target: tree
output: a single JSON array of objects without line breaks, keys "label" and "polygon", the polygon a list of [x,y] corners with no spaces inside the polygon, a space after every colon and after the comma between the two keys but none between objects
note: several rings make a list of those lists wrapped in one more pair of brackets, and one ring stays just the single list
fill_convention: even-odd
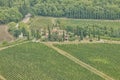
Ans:
[{"label": "tree", "polygon": [[30,34],[31,33],[27,32],[27,40],[30,40]]},{"label": "tree", "polygon": [[18,38],[21,33],[20,30],[15,30],[13,35],[17,38]]},{"label": "tree", "polygon": [[65,31],[63,29],[63,36],[62,37],[64,42],[65,40]]},{"label": "tree", "polygon": [[83,35],[83,29],[81,27],[80,32],[80,40],[83,40],[84,36]]},{"label": "tree", "polygon": [[36,39],[40,39],[40,37],[39,30],[36,30]]},{"label": "tree", "polygon": [[30,30],[28,25],[22,22],[20,22],[19,25],[19,29],[21,32],[22,34],[23,32],[23,36],[27,36],[29,30]]},{"label": "tree", "polygon": [[99,42],[101,38],[100,35],[100,30],[98,28],[98,40]]},{"label": "tree", "polygon": [[13,0],[9,0],[9,7],[11,8],[13,5]]},{"label": "tree", "polygon": [[48,39],[50,42],[51,38],[51,31],[49,25],[48,27]]}]

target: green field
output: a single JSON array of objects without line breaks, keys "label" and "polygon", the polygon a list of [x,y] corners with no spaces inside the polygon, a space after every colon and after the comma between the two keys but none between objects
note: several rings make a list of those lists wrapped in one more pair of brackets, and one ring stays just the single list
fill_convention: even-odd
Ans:
[{"label": "green field", "polygon": [[107,27],[111,28],[109,27],[116,28],[120,28],[120,21],[118,20],[102,20],[88,19],[77,19],[65,18],[61,18],[47,17],[37,16],[33,18],[32,18],[30,23],[29,23],[32,27],[37,28],[43,27],[47,27],[48,25],[51,26],[53,25],[53,19],[55,23],[56,21],[56,24],[58,20],[59,22],[61,27],[70,26],[74,27],[79,26],[91,26],[92,28],[93,25],[97,25],[101,27]]},{"label": "green field", "polygon": [[56,45],[57,47],[62,49],[74,56],[86,63],[89,64],[99,70],[112,77],[116,79],[114,80],[120,80],[120,44],[96,44],[98,43],[94,44],[89,44],[85,43],[87,44],[74,44],[64,45],[66,44],[60,45]]},{"label": "green field", "polygon": [[30,27],[33,29],[46,28],[49,26],[47,25],[52,26],[53,24],[52,23],[52,19],[54,18],[48,17],[41,17],[43,16],[39,17],[37,16],[33,18],[32,18],[29,23]]},{"label": "green field", "polygon": [[111,20],[102,20],[88,19],[67,19],[64,18],[60,19],[56,19],[60,21],[62,25],[69,26],[74,26],[72,27],[77,26],[91,26],[92,28],[93,25],[97,25],[101,27],[107,27],[120,28],[120,21],[115,20],[117,21]]},{"label": "green field", "polygon": [[10,48],[9,48],[5,50],[0,51],[0,74],[8,80],[103,80],[102,78],[87,70],[78,65],[65,57],[61,55],[52,49],[51,49],[46,46],[42,44],[34,43],[28,43],[24,44],[21,44],[21,45]]},{"label": "green field", "polygon": [[17,39],[19,40],[16,40],[12,42],[2,41],[4,42],[0,43],[0,48],[9,46],[21,43],[26,41],[28,40]]}]

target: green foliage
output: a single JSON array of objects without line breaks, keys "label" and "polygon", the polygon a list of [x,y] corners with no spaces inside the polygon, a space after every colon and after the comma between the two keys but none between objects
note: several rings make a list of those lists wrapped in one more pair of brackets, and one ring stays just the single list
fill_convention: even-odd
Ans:
[{"label": "green foliage", "polygon": [[22,32],[23,36],[27,36],[26,37],[30,36],[29,32],[30,32],[29,26],[26,24],[22,22],[21,22],[17,24],[13,22],[12,22],[8,24],[9,29],[8,30],[13,36],[14,34],[14,38],[15,36],[17,39]]},{"label": "green foliage", "polygon": [[[44,29],[50,31],[47,29],[49,24],[50,29],[53,29],[53,27],[58,27],[63,30],[66,30],[69,34],[69,32],[73,34],[73,36],[77,35],[78,36],[82,36],[78,38],[80,39],[78,40],[83,40],[85,38],[89,37],[90,41],[91,40],[94,38],[97,38],[95,39],[99,40],[103,37],[100,36],[115,38],[120,38],[120,31],[119,27],[120,25],[119,21],[115,20],[100,20],[84,19],[71,19],[61,18],[45,17],[37,17],[33,18],[30,22],[30,28],[33,29],[37,30]],[[57,38],[58,40],[57,34],[55,34],[51,37],[54,37],[54,39],[51,40],[56,40],[55,38]],[[54,23],[54,26],[53,23],[53,19],[54,21],[54,22],[58,22],[56,23]],[[58,24],[59,22],[59,26]]]},{"label": "green foliage", "polygon": [[37,16],[33,18],[32,18],[29,24],[31,29],[38,30],[36,29],[46,28],[47,29],[49,24],[49,26],[52,26],[52,20],[51,22],[52,18],[47,17],[43,17],[39,16],[41,17]]},{"label": "green foliage", "polygon": [[26,24],[22,22],[19,23],[19,28],[18,26],[19,30],[23,33],[23,36],[27,36],[27,35],[29,31],[29,26]]},{"label": "green foliage", "polygon": [[120,67],[119,69],[120,63],[119,64],[120,58],[119,59],[120,53],[120,45],[118,44],[96,44],[98,43],[94,44],[89,44],[85,43],[87,44],[79,44],[63,45],[55,45],[58,47],[66,51],[75,57],[76,57],[86,63],[92,66],[108,75],[112,77],[116,80],[120,80],[120,75],[119,77],[120,71]]},{"label": "green foliage", "polygon": [[3,41],[2,44],[3,45],[7,45],[9,43],[7,41]]},{"label": "green foliage", "polygon": [[51,31],[49,25],[48,27],[48,39],[50,42],[51,38]]},{"label": "green foliage", "polygon": [[95,0],[89,0],[91,1],[85,0],[84,1],[82,0],[83,1],[79,0],[80,1],[76,0],[73,2],[72,0],[58,1],[60,0],[52,1],[54,0],[48,1],[50,0],[46,1],[48,0],[44,1],[39,1],[39,3],[33,6],[33,8],[36,14],[38,15],[47,16],[62,17],[77,18],[89,19],[87,18],[96,19],[119,19],[120,17],[120,11],[119,7],[118,0],[113,0],[110,2],[109,0],[103,1],[100,0],[96,2]]},{"label": "green foliage", "polygon": [[18,25],[14,22],[12,22],[8,24],[8,29],[9,27],[8,31],[12,34],[14,33],[14,30],[16,30],[16,27],[14,26]]},{"label": "green foliage", "polygon": [[21,31],[17,29],[13,31],[15,32],[14,33],[13,36],[17,38],[18,38],[21,33]]},{"label": "green foliage", "polygon": [[42,44],[36,43],[27,43],[18,46],[12,47],[14,48],[9,48],[5,50],[0,51],[0,74],[1,74],[8,80],[22,80],[20,79],[27,80],[31,80],[35,79],[36,80],[40,79],[45,80],[70,80],[68,79],[75,80],[97,80],[103,80],[102,78],[87,70],[75,63],[63,56],[58,53],[52,49],[49,48]]},{"label": "green foliage", "polygon": [[16,22],[17,22],[22,19],[22,15],[18,10],[17,8],[1,8],[0,6],[0,24],[4,24],[9,22],[13,22],[11,21]]},{"label": "green foliage", "polygon": [[76,40],[75,37],[71,37],[70,36],[69,41],[75,41]]},{"label": "green foliage", "polygon": [[27,40],[20,39],[18,39],[12,42],[3,41],[1,45],[0,43],[0,48],[10,46],[21,43],[25,42]]},{"label": "green foliage", "polygon": [[[75,1],[69,0],[37,0],[0,0],[0,24],[8,23],[9,22],[13,21],[17,22],[17,21],[21,20],[22,16],[24,16],[28,13],[31,13],[33,15],[47,16],[62,17],[74,18],[85,19],[116,19],[120,19],[120,10],[119,5],[120,1],[118,0],[97,0],[99,1],[93,0],[73,0]],[[3,9],[4,7],[5,9],[5,10]]]},{"label": "green foliage", "polygon": [[17,26],[18,25],[14,22],[12,22],[8,24],[8,30],[13,36],[17,38],[21,33],[21,31],[17,29],[19,28],[15,26]]}]

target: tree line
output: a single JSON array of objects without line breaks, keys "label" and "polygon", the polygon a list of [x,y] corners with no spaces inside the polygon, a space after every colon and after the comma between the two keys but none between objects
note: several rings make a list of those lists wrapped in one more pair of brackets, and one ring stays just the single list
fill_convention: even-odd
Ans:
[{"label": "tree line", "polygon": [[[119,3],[120,5],[120,0],[88,0],[56,0],[0,0],[0,24],[5,23],[7,23],[13,21],[17,22],[18,21],[22,19],[27,13],[31,13],[33,15],[47,16],[60,17],[76,18],[85,19],[120,19],[120,8]],[[17,17],[17,19],[12,19],[15,17]]]},{"label": "tree line", "polygon": [[74,27],[70,26],[65,27],[65,29],[68,33],[69,32],[73,33],[73,37],[77,36],[75,35],[79,36],[79,40],[84,40],[82,39],[88,38],[90,40],[97,39],[98,41],[102,38],[104,37],[105,38],[120,38],[120,28],[116,28],[108,27],[104,26],[104,28],[102,25],[102,27],[98,25],[92,24],[93,25],[83,26],[78,26]]}]

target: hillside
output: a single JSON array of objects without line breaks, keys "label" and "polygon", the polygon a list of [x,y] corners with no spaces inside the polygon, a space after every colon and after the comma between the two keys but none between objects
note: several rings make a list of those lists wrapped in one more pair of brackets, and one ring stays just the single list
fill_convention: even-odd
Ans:
[{"label": "hillside", "polygon": [[0,64],[1,62],[0,69],[0,75],[1,75],[7,80],[87,80],[104,80],[104,79],[97,75],[82,67],[63,56],[61,55],[56,51],[48,47],[43,44],[35,43],[30,43],[32,42],[23,44],[0,51]]},{"label": "hillside", "polygon": [[120,44],[95,44],[97,43],[91,44],[87,43],[85,44],[71,44],[55,45],[59,48],[67,52],[72,55],[78,59],[83,61],[83,62],[87,63],[101,71],[114,78],[115,79],[107,79],[110,80],[120,80],[120,75],[119,77],[120,71],[120,66],[119,68],[120,64],[119,62],[120,60],[120,54],[117,54],[120,52],[119,47],[120,49]]},{"label": "hillside", "polygon": [[114,28],[120,28],[120,20],[104,20],[90,19],[77,19],[69,18],[61,17],[63,18],[54,17],[50,17],[40,16],[36,16],[32,18],[31,17],[31,21],[29,23],[30,26],[36,28],[34,27],[38,28],[39,26],[39,28],[44,27],[48,27],[48,25],[51,26],[53,26],[53,24],[59,24],[63,27],[68,26],[76,27],[77,26],[84,26],[82,25],[86,26],[90,25],[88,26],[93,25],[100,25],[101,27],[105,27],[105,26],[109,28],[111,27]]},{"label": "hillside", "polygon": [[8,27],[4,25],[0,25],[0,42],[3,41],[11,41],[15,38],[11,37],[13,36],[9,34],[7,28]]},{"label": "hillside", "polygon": [[[64,30],[66,30],[68,35],[72,37],[73,40],[77,34],[77,36],[83,36],[87,38],[89,35],[89,38],[98,38],[98,37],[100,38],[112,40],[120,40],[120,21],[118,20],[104,20],[88,19],[79,19],[65,18],[49,17],[39,16],[35,16],[33,19],[32,17],[29,23],[29,25],[33,33],[33,29],[35,33],[36,32],[39,32],[40,34],[38,35],[42,36],[44,34],[41,34],[41,28],[42,29],[44,30],[43,33],[47,32],[45,31],[49,29],[47,28],[50,27],[50,31],[51,31],[55,28],[60,28],[57,30],[59,31],[59,29]],[[52,36],[58,35],[56,36],[58,36],[59,32],[57,33],[54,33],[56,34]],[[62,31],[61,35],[63,33]]]}]

